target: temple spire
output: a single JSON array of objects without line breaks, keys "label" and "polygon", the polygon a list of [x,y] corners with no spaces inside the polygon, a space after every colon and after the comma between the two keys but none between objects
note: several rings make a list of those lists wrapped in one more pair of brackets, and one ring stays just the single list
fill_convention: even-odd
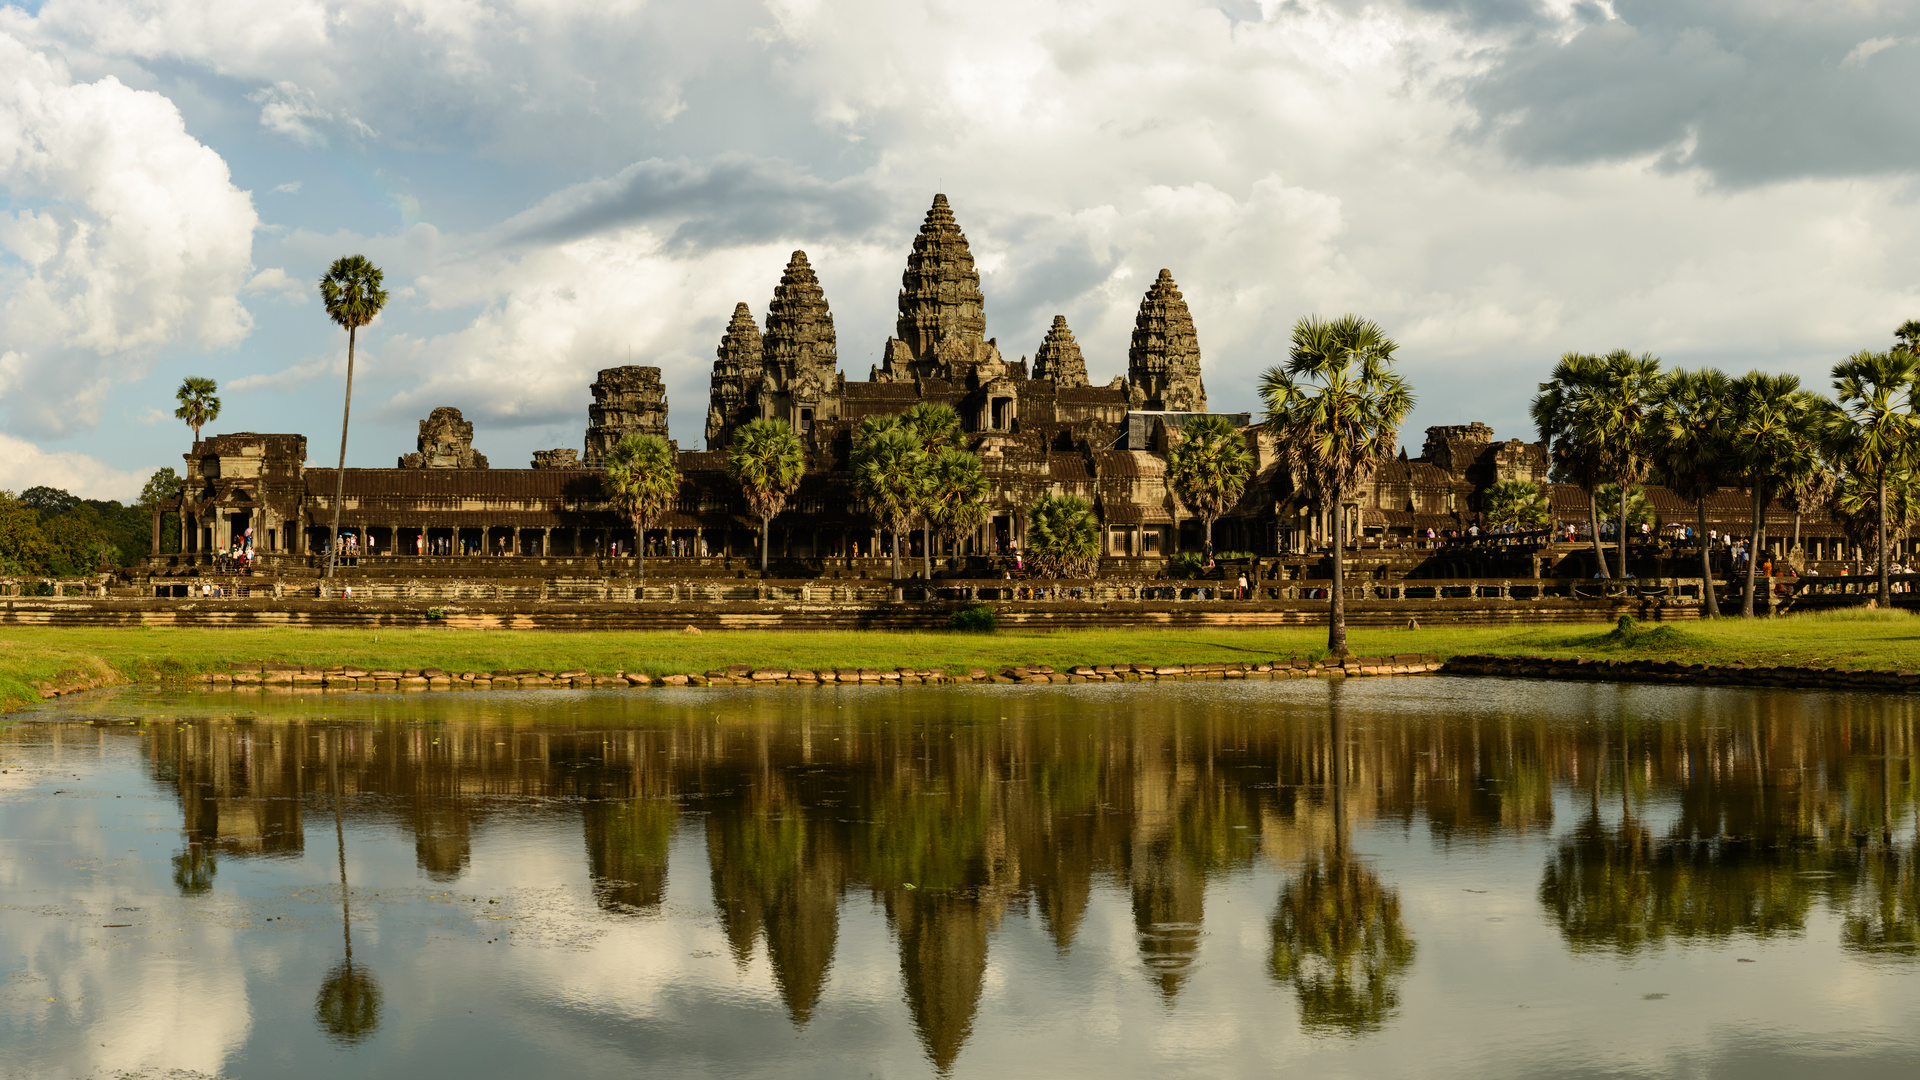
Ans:
[{"label": "temple spire", "polygon": [[1064,317],[1056,314],[1049,332],[1034,356],[1032,379],[1052,381],[1059,388],[1083,388],[1089,385],[1084,357]]},{"label": "temple spire", "polygon": [[1192,318],[1181,293],[1168,269],[1163,269],[1142,298],[1129,352],[1129,374],[1136,408],[1156,411],[1205,412],[1206,394],[1200,371],[1200,351]]},{"label": "temple spire", "polygon": [[822,289],[804,251],[795,251],[769,305],[763,351],[765,372],[782,390],[809,374],[826,383],[837,374],[836,339],[832,317]]},{"label": "temple spire", "polygon": [[985,327],[980,279],[967,240],[956,221],[944,194],[936,194],[909,255],[899,296],[897,338],[905,344],[914,362],[931,358],[937,345],[949,335],[957,335],[967,345],[984,340]]}]

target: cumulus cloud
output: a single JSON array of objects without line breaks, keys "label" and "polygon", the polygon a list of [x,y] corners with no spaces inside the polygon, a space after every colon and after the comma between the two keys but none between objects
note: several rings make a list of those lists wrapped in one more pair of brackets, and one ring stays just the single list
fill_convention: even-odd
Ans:
[{"label": "cumulus cloud", "polygon": [[112,499],[129,502],[136,498],[153,469],[128,471],[114,468],[94,457],[74,451],[46,451],[25,440],[0,433],[0,489],[18,492],[34,486],[47,486],[63,489],[83,498]]},{"label": "cumulus cloud", "polygon": [[112,382],[136,371],[160,347],[185,342],[210,349],[230,345],[246,334],[252,322],[236,296],[249,271],[255,216],[249,195],[234,188],[222,158],[188,134],[177,108],[160,94],[130,88],[111,75],[90,83],[73,81],[61,60],[0,31],[0,144],[0,188],[15,209],[0,213],[0,285],[9,352],[0,367],[0,399],[19,430],[54,435],[93,424],[101,396]]}]

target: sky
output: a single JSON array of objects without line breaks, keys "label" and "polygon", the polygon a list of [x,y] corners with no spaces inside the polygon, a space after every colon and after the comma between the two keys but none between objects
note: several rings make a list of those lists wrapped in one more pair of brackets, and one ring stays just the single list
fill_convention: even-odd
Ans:
[{"label": "sky", "polygon": [[700,449],[713,353],[736,301],[763,315],[790,252],[805,249],[832,306],[846,375],[864,379],[892,332],[900,272],[933,193],[947,193],[981,269],[988,331],[1009,359],[1034,352],[1055,314],[1067,316],[1096,383],[1123,373],[1135,310],[1160,268],[1171,269],[1195,316],[1211,408],[1257,411],[1256,385],[1301,316],[1358,313],[1383,324],[1419,401],[1402,438],[1417,454],[1425,426],[1484,420],[1503,438],[1528,437],[1527,400],[1562,352],[1651,351],[1669,366],[1790,371],[1818,390],[1845,355],[1890,346],[1894,327],[1920,313],[1920,110],[1920,3],[1870,0],[700,0],[281,0],[48,0],[0,8],[0,489],[48,484],[91,497],[131,499],[154,467],[180,464],[191,435],[171,414],[182,377],[215,377],[224,407],[207,432],[303,432],[313,466],[337,459],[347,336],[326,319],[314,283],[336,257],[363,253],[384,269],[391,302],[358,340],[348,464],[377,468],[414,449],[418,422],[439,405],[461,408],[494,467],[525,467],[534,449],[581,447],[594,372],[629,362],[663,369],[675,439]]}]

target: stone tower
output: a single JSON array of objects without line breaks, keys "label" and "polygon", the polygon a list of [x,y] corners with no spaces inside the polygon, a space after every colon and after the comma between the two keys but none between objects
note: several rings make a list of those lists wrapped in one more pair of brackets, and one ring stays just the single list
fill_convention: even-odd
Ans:
[{"label": "stone tower", "polygon": [[1168,269],[1162,269],[1154,285],[1143,295],[1129,352],[1129,379],[1133,408],[1152,411],[1205,412],[1206,396],[1200,370],[1200,352],[1190,312]]},{"label": "stone tower", "polygon": [[936,195],[909,254],[898,299],[897,336],[888,341],[882,366],[873,373],[877,381],[906,381],[929,376],[965,383],[982,363],[998,365],[1000,358],[995,344],[985,338],[984,304],[979,275],[966,238],[957,223],[944,193]]},{"label": "stone tower", "polygon": [[710,404],[705,431],[708,450],[722,449],[730,440],[735,427],[759,415],[757,393],[763,377],[763,339],[746,303],[737,303],[731,320],[717,349],[711,377]]},{"label": "stone tower", "polygon": [[589,424],[585,439],[585,465],[602,468],[613,447],[629,433],[667,437],[667,401],[659,367],[622,366],[601,370],[590,388],[595,400],[589,408]]},{"label": "stone tower", "polygon": [[1083,388],[1089,385],[1084,357],[1063,315],[1056,315],[1049,331],[1033,358],[1032,379],[1047,380],[1062,388]]},{"label": "stone tower", "polygon": [[817,381],[831,381],[837,374],[836,337],[832,317],[822,289],[804,251],[794,252],[770,303],[762,352],[764,377],[774,390],[787,391],[811,375]]},{"label": "stone tower", "polygon": [[406,469],[445,469],[456,468],[485,469],[489,466],[486,457],[472,449],[474,425],[464,420],[459,409],[450,407],[435,408],[428,418],[419,422],[417,451],[400,457],[396,467]]}]

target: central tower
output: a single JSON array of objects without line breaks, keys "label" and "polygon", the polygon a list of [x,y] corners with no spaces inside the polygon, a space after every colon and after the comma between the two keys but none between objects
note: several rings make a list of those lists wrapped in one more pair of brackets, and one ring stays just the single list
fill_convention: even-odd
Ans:
[{"label": "central tower", "polygon": [[945,194],[936,194],[909,254],[898,299],[896,336],[888,341],[882,366],[874,371],[872,379],[883,382],[906,381],[929,377],[967,383],[981,364],[993,364],[992,374],[1000,373],[1000,356],[995,343],[985,338],[984,302],[979,275],[966,237],[958,225]]}]

